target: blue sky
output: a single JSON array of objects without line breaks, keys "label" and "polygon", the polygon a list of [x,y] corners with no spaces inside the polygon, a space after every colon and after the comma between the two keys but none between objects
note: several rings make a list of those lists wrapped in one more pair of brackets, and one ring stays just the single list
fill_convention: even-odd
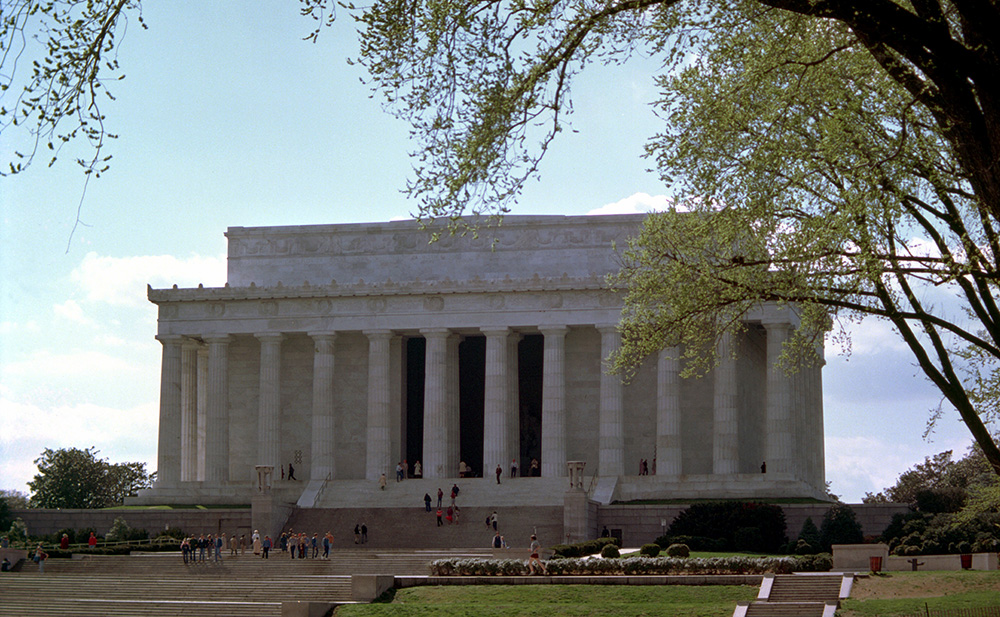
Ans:
[{"label": "blue sky", "polygon": [[[80,146],[69,146],[52,169],[42,161],[20,176],[0,178],[0,488],[22,490],[36,471],[33,461],[46,447],[95,447],[112,462],[142,460],[155,470],[160,345],[155,340],[155,308],[145,300],[146,287],[221,285],[225,282],[225,229],[229,226],[288,225],[382,221],[408,216],[416,207],[401,193],[411,168],[408,126],[389,116],[361,81],[362,70],[345,62],[358,51],[354,27],[346,14],[314,44],[301,41],[313,23],[299,16],[297,2],[145,3],[146,31],[133,21],[120,41],[118,59],[127,78],[112,85],[116,100],[103,103],[109,129],[121,137],[108,145],[112,168],[89,185],[81,216],[83,222],[66,249],[84,181],[73,160],[87,153]],[[893,483],[898,474],[929,455],[951,448],[963,453],[970,441],[955,412],[946,412],[929,442],[922,438],[928,411],[941,400],[887,325],[869,321],[855,326],[850,357],[828,345],[824,384],[827,476],[834,491],[850,502]],[[652,112],[654,59],[639,57],[620,67],[591,66],[574,88],[573,132],[563,132],[515,208],[515,214],[583,214],[607,210],[646,211],[672,195],[641,157],[645,140],[662,127]],[[5,130],[0,147],[5,152],[24,143],[24,135]]]}]

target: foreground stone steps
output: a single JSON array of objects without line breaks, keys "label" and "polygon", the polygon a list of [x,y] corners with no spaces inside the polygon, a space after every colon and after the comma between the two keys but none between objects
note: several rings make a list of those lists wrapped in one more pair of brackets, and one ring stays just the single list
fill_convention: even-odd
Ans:
[{"label": "foreground stone steps", "polygon": [[757,600],[750,603],[739,603],[734,613],[734,617],[833,617],[841,599],[849,595],[853,579],[852,575],[832,574],[800,574],[790,575],[765,576]]},{"label": "foreground stone steps", "polygon": [[[92,599],[69,599],[29,597],[8,597],[6,593],[2,605],[4,615],[47,617],[245,617],[250,615],[262,617],[281,617],[281,602],[237,602],[191,601],[182,600],[176,601],[116,600]],[[45,593],[40,588],[38,593]]]},{"label": "foreground stone steps", "polygon": [[773,603],[770,602],[766,603],[751,603],[746,613],[746,617],[825,617],[827,610],[826,605],[822,603],[806,602],[791,602]]},{"label": "foreground stone steps", "polygon": [[776,576],[768,600],[770,602],[808,601],[815,602],[838,601],[841,587],[841,576],[811,576],[793,575],[791,576]]}]

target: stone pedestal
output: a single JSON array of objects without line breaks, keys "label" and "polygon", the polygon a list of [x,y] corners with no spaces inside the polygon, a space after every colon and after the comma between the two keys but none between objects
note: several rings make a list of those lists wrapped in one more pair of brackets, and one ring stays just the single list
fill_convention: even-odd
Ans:
[{"label": "stone pedestal", "polygon": [[578,489],[571,489],[564,494],[563,525],[565,535],[564,542],[569,543],[582,542],[596,537],[596,506],[591,509],[591,503],[586,492]]}]

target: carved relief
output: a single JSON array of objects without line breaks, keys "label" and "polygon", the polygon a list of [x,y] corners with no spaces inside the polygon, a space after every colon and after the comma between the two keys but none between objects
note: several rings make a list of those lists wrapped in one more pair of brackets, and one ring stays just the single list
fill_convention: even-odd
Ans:
[{"label": "carved relief", "polygon": [[263,301],[258,304],[258,311],[260,315],[265,316],[274,316],[278,314],[278,303],[274,301]]},{"label": "carved relief", "polygon": [[435,312],[443,310],[444,306],[444,299],[439,296],[429,296],[424,298],[423,306],[425,310],[430,311],[435,311]]},{"label": "carved relief", "polygon": [[496,310],[501,309],[505,306],[506,302],[505,297],[500,294],[490,294],[486,296],[486,301],[488,308]]},{"label": "carved relief", "polygon": [[226,304],[219,302],[217,303],[211,303],[207,305],[207,311],[210,316],[216,316],[216,317],[224,315],[226,310]]},{"label": "carved relief", "polygon": [[330,313],[332,309],[333,304],[330,299],[323,298],[321,299],[317,299],[313,301],[313,310],[317,313],[325,315]]},{"label": "carved relief", "polygon": [[378,297],[373,298],[369,298],[367,302],[368,310],[375,313],[381,313],[385,311],[387,306],[387,302],[384,298]]}]

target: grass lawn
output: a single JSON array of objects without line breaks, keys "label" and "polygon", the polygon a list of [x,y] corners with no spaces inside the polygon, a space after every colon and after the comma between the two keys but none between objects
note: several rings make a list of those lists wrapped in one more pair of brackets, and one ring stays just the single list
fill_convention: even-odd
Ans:
[{"label": "grass lawn", "polygon": [[750,601],[756,597],[759,588],[752,586],[657,586],[551,585],[492,585],[488,586],[455,586],[421,587],[400,590],[391,603],[342,606],[335,613],[336,617],[424,616],[443,617],[506,617],[510,616],[569,617],[588,616],[633,617],[670,615],[680,617],[715,617],[732,614],[738,601]]},{"label": "grass lawn", "polygon": [[976,608],[1000,606],[1000,571],[933,571],[929,572],[893,572],[855,581],[850,598],[842,603],[842,609],[837,613],[841,617],[884,616],[888,617],[923,614],[925,607],[934,610]]}]

